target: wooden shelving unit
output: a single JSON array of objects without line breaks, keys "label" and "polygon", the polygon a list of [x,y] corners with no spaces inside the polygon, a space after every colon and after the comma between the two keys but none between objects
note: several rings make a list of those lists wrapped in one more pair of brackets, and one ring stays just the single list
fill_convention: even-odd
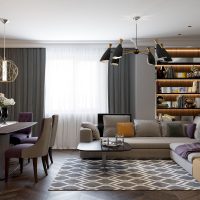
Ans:
[{"label": "wooden shelving unit", "polygon": [[[200,107],[192,107],[194,108],[183,107],[179,108],[178,106],[173,106],[176,104],[178,96],[182,95],[186,98],[194,98],[192,99],[200,98],[200,87],[199,89],[198,87],[196,92],[191,92],[186,88],[190,88],[192,87],[194,82],[196,82],[199,87],[200,85],[200,76],[195,76],[197,77],[192,77],[182,78],[178,77],[170,78],[163,77],[165,78],[156,78],[155,82],[156,88],[156,101],[158,96],[162,96],[164,100],[163,104],[164,103],[167,102],[171,102],[171,104],[166,108],[167,107],[162,107],[156,103],[156,113],[155,111],[156,116],[166,114],[174,116],[195,116],[200,114]],[[156,73],[159,68],[163,67],[167,70],[169,67],[173,68],[175,74],[180,73],[191,73],[191,69],[194,67],[200,71],[200,63],[161,63],[163,64],[159,64],[155,65]],[[185,88],[186,91],[182,92],[167,91],[167,92],[160,91],[160,88],[166,88]]]}]

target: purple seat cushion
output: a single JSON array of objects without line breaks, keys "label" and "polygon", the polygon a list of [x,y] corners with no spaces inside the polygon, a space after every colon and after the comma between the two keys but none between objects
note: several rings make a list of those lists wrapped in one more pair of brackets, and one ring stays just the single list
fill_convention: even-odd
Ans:
[{"label": "purple seat cushion", "polygon": [[28,143],[31,144],[35,144],[37,142],[38,138],[39,137],[32,137],[28,138],[23,138],[21,141],[22,144]]},{"label": "purple seat cushion", "polygon": [[10,137],[10,143],[16,145],[16,144],[20,144],[22,140],[27,138],[27,135],[22,133],[15,133],[17,134],[12,134]]},{"label": "purple seat cushion", "polygon": [[20,145],[16,145],[12,147],[7,150],[6,150],[5,154],[5,158],[20,158],[21,156],[21,154],[22,150],[28,148],[32,146],[34,144],[18,144]]}]

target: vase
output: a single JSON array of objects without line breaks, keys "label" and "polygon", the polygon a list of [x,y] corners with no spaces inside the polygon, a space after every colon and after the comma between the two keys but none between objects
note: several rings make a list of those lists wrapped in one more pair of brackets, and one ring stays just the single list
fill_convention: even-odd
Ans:
[{"label": "vase", "polygon": [[6,122],[8,115],[8,111],[7,107],[2,107],[1,110],[1,115],[2,123],[5,124],[6,124]]}]

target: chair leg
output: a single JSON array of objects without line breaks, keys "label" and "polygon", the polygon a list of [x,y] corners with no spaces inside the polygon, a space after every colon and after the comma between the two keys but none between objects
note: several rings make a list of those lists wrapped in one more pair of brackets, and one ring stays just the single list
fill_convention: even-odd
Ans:
[{"label": "chair leg", "polygon": [[20,168],[20,173],[24,172],[23,171],[23,158],[19,158]]},{"label": "chair leg", "polygon": [[53,164],[52,151],[52,147],[49,147],[49,151],[48,151],[51,163]]},{"label": "chair leg", "polygon": [[48,169],[49,169],[49,165],[48,154],[45,156],[45,160],[47,168]]},{"label": "chair leg", "polygon": [[5,182],[9,181],[8,180],[9,166],[9,158],[5,158]]},{"label": "chair leg", "polygon": [[46,176],[48,175],[47,171],[46,160],[45,156],[42,156],[42,162],[43,166]]},{"label": "chair leg", "polygon": [[39,182],[38,181],[37,172],[37,158],[33,158],[32,161],[33,159],[33,163],[34,175],[35,183]]}]

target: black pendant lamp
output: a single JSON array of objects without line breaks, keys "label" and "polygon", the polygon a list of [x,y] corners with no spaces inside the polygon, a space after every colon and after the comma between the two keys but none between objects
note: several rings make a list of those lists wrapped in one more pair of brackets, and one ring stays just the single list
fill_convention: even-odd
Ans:
[{"label": "black pendant lamp", "polygon": [[155,59],[152,53],[151,52],[149,46],[147,49],[148,53],[147,54],[147,63],[151,65],[155,65]]},{"label": "black pendant lamp", "polygon": [[102,56],[100,60],[100,62],[103,62],[111,60],[110,59],[111,50],[112,44],[111,45],[110,43],[108,48]]},{"label": "black pendant lamp", "polygon": [[113,59],[120,59],[122,57],[123,51],[122,45],[123,39],[120,39],[120,43],[119,44],[116,48],[113,54]]},{"label": "black pendant lamp", "polygon": [[161,45],[155,40],[156,45],[155,49],[156,47],[156,52],[155,50],[157,57],[158,58],[162,58],[166,60],[164,61],[172,61],[170,54],[166,51],[162,44]]}]

